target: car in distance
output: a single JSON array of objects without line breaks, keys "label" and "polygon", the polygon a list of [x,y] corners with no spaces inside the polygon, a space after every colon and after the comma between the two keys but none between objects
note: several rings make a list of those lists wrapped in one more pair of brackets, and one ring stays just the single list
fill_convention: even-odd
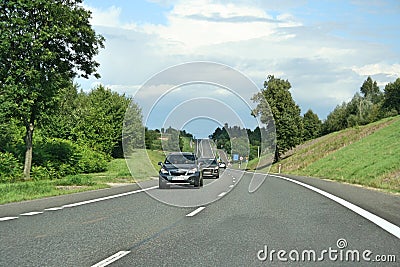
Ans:
[{"label": "car in distance", "polygon": [[159,188],[161,189],[168,188],[172,184],[182,185],[187,184],[194,185],[194,187],[199,187],[203,186],[203,179],[199,167],[198,161],[196,155],[192,153],[186,152],[174,152],[169,154],[168,154],[164,162],[160,162],[157,164],[161,166],[159,173]]},{"label": "car in distance", "polygon": [[218,163],[219,168],[227,169],[226,168],[226,163],[221,161]]},{"label": "car in distance", "polygon": [[200,158],[199,160],[201,171],[203,177],[212,177],[219,178],[219,167],[216,159],[214,158]]}]

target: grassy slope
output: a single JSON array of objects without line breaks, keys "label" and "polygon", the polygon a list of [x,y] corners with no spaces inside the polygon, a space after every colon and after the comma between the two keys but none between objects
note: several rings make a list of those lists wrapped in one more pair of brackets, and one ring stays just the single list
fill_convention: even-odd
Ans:
[{"label": "grassy slope", "polygon": [[[333,133],[315,140],[313,140],[296,148],[293,153],[279,163],[282,164],[282,172],[287,173],[332,179],[340,181],[364,185],[388,190],[400,193],[400,116],[390,118],[361,127],[356,127]],[[277,172],[278,164],[275,164],[270,171]]]}]

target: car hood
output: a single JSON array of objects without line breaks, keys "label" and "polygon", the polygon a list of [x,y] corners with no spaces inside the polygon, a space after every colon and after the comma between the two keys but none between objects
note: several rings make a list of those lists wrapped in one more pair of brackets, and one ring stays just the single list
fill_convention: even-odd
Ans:
[{"label": "car hood", "polygon": [[197,165],[195,164],[164,164],[163,166],[164,168],[169,170],[176,169],[182,169],[189,170],[195,168],[197,168]]}]

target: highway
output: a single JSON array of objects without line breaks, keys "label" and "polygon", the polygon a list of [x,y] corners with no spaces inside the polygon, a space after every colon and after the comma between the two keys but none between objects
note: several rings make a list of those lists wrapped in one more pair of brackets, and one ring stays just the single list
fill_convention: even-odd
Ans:
[{"label": "highway", "polygon": [[[228,168],[218,180],[211,180],[201,189],[181,189],[159,190],[156,179],[144,182],[139,186],[134,185],[33,201],[0,205],[0,266],[251,266],[286,265],[290,263],[297,265],[376,266],[378,262],[368,262],[364,258],[374,260],[378,258],[397,262],[386,262],[384,266],[398,266],[400,259],[400,218],[396,212],[400,206],[400,197],[377,192],[369,193],[364,189],[336,183],[310,183],[327,191],[352,192],[349,200],[354,200],[356,205],[362,206],[362,199],[370,198],[370,203],[384,203],[385,207],[370,206],[359,208],[377,214],[382,210],[379,218],[388,223],[393,232],[383,228],[379,220],[374,222],[333,199],[280,175],[268,175],[260,188],[252,194],[247,191],[253,174]],[[162,203],[157,197],[181,204],[188,204],[187,196],[204,201],[213,200],[208,204],[197,206],[179,207]],[[360,253],[360,260],[346,260],[345,255]],[[208,154],[207,141],[201,141],[202,151]],[[300,257],[297,262],[292,260],[298,251]],[[302,183],[308,183],[307,178],[301,178]],[[315,260],[310,251],[316,251]],[[305,255],[305,260],[301,261],[301,254]]]}]

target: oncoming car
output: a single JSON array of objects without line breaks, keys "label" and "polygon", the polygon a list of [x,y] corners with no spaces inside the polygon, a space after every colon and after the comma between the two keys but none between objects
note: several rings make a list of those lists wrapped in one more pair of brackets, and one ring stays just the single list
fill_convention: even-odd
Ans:
[{"label": "oncoming car", "polygon": [[161,166],[159,173],[159,189],[169,188],[170,184],[175,184],[180,185],[189,184],[199,188],[199,187],[203,186],[203,179],[199,167],[197,158],[195,154],[187,152],[174,152],[169,154],[166,158],[164,162],[160,162],[157,164]]},{"label": "oncoming car", "polygon": [[219,168],[227,169],[226,168],[226,163],[221,161],[218,163]]},{"label": "oncoming car", "polygon": [[205,177],[207,176],[212,177],[219,178],[219,166],[216,159],[214,158],[200,158],[199,160],[202,176]]}]

